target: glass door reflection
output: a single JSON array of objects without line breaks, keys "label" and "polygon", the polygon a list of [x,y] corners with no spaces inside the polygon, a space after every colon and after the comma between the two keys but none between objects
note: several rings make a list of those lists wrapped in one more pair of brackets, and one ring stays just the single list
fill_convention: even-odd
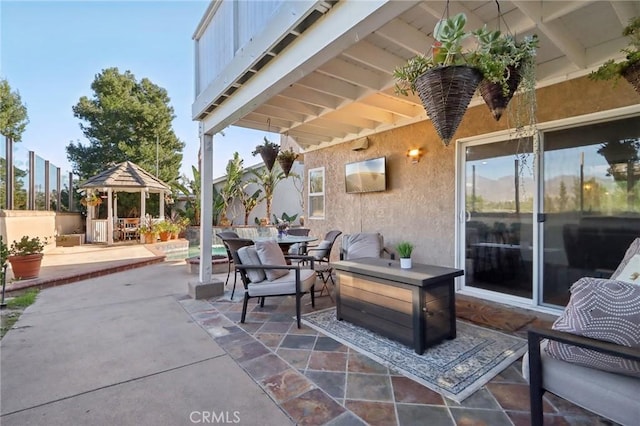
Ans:
[{"label": "glass door reflection", "polygon": [[465,286],[497,292],[532,299],[533,239],[532,217],[533,213],[534,191],[532,140],[529,138],[516,141],[506,141],[470,146],[465,149],[465,207],[466,211],[465,234]]}]

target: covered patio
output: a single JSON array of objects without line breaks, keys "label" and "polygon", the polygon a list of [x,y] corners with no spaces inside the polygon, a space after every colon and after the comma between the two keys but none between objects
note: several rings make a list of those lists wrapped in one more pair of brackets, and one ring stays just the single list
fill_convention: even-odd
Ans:
[{"label": "covered patio", "polygon": [[[84,193],[84,200],[91,199],[100,199],[100,203],[87,201],[86,241],[90,243],[106,243],[111,246],[115,241],[132,240],[141,241],[139,230],[147,218],[146,201],[150,194],[159,194],[159,221],[164,220],[165,195],[170,193],[170,187],[163,182],[132,162],[126,161],[110,168],[99,174],[90,178],[79,186]],[[137,214],[132,214],[124,218],[118,218],[118,201],[117,196],[119,192],[140,193],[140,208]],[[99,219],[96,215],[96,207],[100,205],[102,198],[106,199],[107,219]]]}]

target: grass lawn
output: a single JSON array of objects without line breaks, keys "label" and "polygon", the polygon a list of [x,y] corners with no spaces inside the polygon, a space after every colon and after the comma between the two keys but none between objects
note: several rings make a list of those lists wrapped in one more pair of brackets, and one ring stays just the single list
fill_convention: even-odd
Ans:
[{"label": "grass lawn", "polygon": [[7,300],[6,301],[7,306],[1,311],[0,322],[0,340],[9,331],[18,320],[24,309],[34,303],[38,293],[37,288],[32,290],[29,290],[23,294]]}]

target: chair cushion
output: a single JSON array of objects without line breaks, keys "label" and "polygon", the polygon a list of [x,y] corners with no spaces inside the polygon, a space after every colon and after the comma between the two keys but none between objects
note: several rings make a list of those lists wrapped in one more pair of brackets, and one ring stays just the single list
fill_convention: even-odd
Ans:
[{"label": "chair cushion", "polygon": [[[629,282],[628,279],[633,277],[627,273],[632,273],[636,271],[626,271],[625,271],[630,263],[640,266],[640,262],[636,256],[640,255],[640,238],[636,238],[631,244],[628,248],[623,259],[617,268],[612,275],[610,279],[618,279]],[[636,277],[633,283],[640,283]],[[621,277],[624,270],[625,274]]]},{"label": "chair cushion", "polygon": [[381,236],[377,233],[359,233],[357,234],[345,235],[343,239],[343,249],[345,252],[345,260],[355,259],[368,257],[372,257],[376,258],[381,257],[382,247]]},{"label": "chair cushion", "polygon": [[[248,288],[249,296],[254,297],[264,296],[283,295],[295,294],[296,290],[295,281],[295,270],[285,270],[286,274],[283,276],[272,281],[265,281],[258,283],[249,283]],[[308,292],[315,282],[316,276],[315,271],[308,269],[300,269],[300,275],[301,285],[300,287],[302,292]]]},{"label": "chair cushion", "polygon": [[[640,392],[640,380],[635,378],[594,369],[574,364],[570,364],[551,357],[545,351],[549,341],[543,340],[541,344],[542,378],[544,388],[558,396],[599,415],[619,423],[628,425],[637,424],[637,420],[640,416],[640,404],[638,404],[638,396]],[[529,381],[529,354],[525,353],[522,363],[522,375]]]},{"label": "chair cushion", "polygon": [[[237,253],[243,265],[252,266],[261,265],[255,246],[247,246],[239,249]],[[247,276],[252,283],[257,283],[265,280],[266,278],[265,271],[262,269],[247,269],[246,272]]]},{"label": "chair cushion", "polygon": [[[262,265],[287,266],[287,263],[280,247],[277,242],[270,240],[258,241],[255,245],[258,256]],[[289,271],[285,269],[264,269],[268,281],[272,281],[280,277],[287,275]]]},{"label": "chair cushion", "polygon": [[[640,286],[620,281],[595,278],[582,278],[571,287],[571,297],[563,313],[554,323],[552,328],[570,333],[640,349]],[[640,377],[640,363],[553,341],[546,348],[547,354],[561,360],[607,371]]]},{"label": "chair cushion", "polygon": [[331,246],[331,242],[326,240],[322,240],[316,247],[314,247],[312,252],[313,254],[314,259],[319,260],[321,260],[329,255],[328,251],[330,250]]}]

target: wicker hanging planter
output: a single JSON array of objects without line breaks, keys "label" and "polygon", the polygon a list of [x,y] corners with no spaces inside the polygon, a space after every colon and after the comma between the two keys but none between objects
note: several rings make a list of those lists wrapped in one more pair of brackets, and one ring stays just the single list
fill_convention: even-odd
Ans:
[{"label": "wicker hanging planter", "polygon": [[640,93],[640,61],[638,61],[626,68],[621,74],[634,88],[639,95]]},{"label": "wicker hanging planter", "polygon": [[259,153],[267,169],[271,171],[274,165],[279,152],[280,147],[277,144],[270,142],[265,136],[263,145],[258,145],[252,153],[255,157]]},{"label": "wicker hanging planter", "polygon": [[288,178],[293,164],[298,157],[298,154],[291,149],[286,150],[280,151],[277,157],[278,162],[286,178]]},{"label": "wicker hanging planter", "polygon": [[500,83],[494,83],[486,79],[482,80],[479,85],[479,90],[485,102],[489,108],[495,120],[499,121],[509,102],[512,98],[520,83],[521,78],[521,74],[518,68],[510,66],[505,72],[508,76],[507,83],[508,89],[506,93]]},{"label": "wicker hanging planter", "polygon": [[416,89],[426,111],[438,134],[446,146],[448,146],[464,115],[474,93],[482,78],[482,74],[476,69],[470,66],[458,65],[433,68],[418,77],[416,81]]},{"label": "wicker hanging planter", "polygon": [[288,178],[289,174],[295,160],[289,159],[278,158],[278,162],[283,171],[284,175]]}]

